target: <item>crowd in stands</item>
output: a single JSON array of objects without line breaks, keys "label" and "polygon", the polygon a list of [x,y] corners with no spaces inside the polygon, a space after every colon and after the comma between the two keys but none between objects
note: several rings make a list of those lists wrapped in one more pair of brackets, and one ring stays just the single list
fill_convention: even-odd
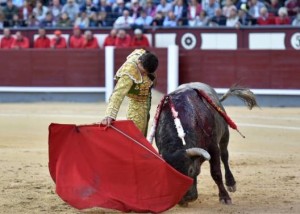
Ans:
[{"label": "crowd in stands", "polygon": [[223,26],[234,27],[254,25],[289,25],[300,26],[300,0],[4,0],[0,0],[0,28],[9,27],[9,28],[32,27],[55,28],[61,28],[78,26],[81,29],[93,27],[137,28],[153,27],[160,26],[167,27],[188,26],[192,27],[203,26]]},{"label": "crowd in stands", "polygon": [[[89,49],[98,49],[100,48],[98,40],[93,34],[91,30],[85,30],[83,34],[81,29],[77,25],[73,29],[73,33],[68,40],[63,36],[61,30],[55,30],[53,33],[54,37],[50,38],[46,35],[46,31],[43,27],[38,29],[38,36],[34,39],[33,43],[33,48],[43,48],[62,49],[66,48]],[[124,29],[117,29],[113,28],[110,32],[108,36],[104,40],[103,47],[108,46],[114,46],[118,48],[128,47],[132,47],[136,48],[139,47],[146,48],[151,46],[147,38],[143,33],[141,29],[137,28],[134,31],[134,35],[130,36]],[[18,31],[12,36],[9,28],[3,28],[3,36],[0,41],[0,49],[25,49],[30,48],[30,44],[29,40],[26,36],[22,35],[22,31]]]}]

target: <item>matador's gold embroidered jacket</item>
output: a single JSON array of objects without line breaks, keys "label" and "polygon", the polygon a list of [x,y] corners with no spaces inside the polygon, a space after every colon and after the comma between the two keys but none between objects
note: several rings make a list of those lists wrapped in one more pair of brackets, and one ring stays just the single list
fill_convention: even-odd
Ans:
[{"label": "matador's gold embroidered jacket", "polygon": [[145,137],[147,133],[147,129],[149,118],[149,113],[151,105],[151,88],[153,83],[147,75],[142,75],[137,65],[138,58],[146,51],[142,49],[137,49],[130,54],[125,62],[117,72],[115,78],[118,81],[111,96],[106,111],[106,116],[116,119],[119,110],[122,102],[126,95],[129,99],[129,103],[127,111],[127,119],[133,120],[134,124],[144,133]]}]

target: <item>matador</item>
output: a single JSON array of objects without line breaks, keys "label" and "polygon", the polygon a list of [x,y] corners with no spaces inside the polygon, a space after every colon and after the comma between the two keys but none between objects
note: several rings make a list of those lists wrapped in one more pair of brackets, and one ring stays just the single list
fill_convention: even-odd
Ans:
[{"label": "matador", "polygon": [[156,56],[152,53],[143,49],[136,49],[128,56],[126,60],[116,73],[115,78],[117,82],[112,94],[110,97],[108,105],[106,110],[105,117],[101,122],[101,124],[106,125],[110,125],[116,118],[122,102],[126,95],[129,99],[129,103],[127,111],[127,119],[133,120],[133,121],[140,131],[146,136],[149,118],[149,114],[151,105],[151,90],[156,79],[155,72],[158,66],[158,60]]}]

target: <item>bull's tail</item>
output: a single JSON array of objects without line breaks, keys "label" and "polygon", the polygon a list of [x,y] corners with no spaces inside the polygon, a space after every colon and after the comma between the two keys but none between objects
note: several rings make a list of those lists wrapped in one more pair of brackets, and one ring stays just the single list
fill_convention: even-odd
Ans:
[{"label": "bull's tail", "polygon": [[231,96],[235,96],[244,101],[244,102],[250,110],[251,109],[256,106],[258,107],[258,105],[254,94],[250,89],[241,87],[237,85],[235,85],[231,87],[220,99],[221,102],[225,100],[227,97]]}]

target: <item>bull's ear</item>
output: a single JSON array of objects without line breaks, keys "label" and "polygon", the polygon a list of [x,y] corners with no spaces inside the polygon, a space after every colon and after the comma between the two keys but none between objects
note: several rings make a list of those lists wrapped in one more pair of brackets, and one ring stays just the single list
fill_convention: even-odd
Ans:
[{"label": "bull's ear", "polygon": [[201,148],[193,147],[195,148],[192,148],[186,149],[186,152],[189,157],[201,156],[202,157],[206,159],[206,160],[210,160],[211,158],[210,154],[205,150]]}]

